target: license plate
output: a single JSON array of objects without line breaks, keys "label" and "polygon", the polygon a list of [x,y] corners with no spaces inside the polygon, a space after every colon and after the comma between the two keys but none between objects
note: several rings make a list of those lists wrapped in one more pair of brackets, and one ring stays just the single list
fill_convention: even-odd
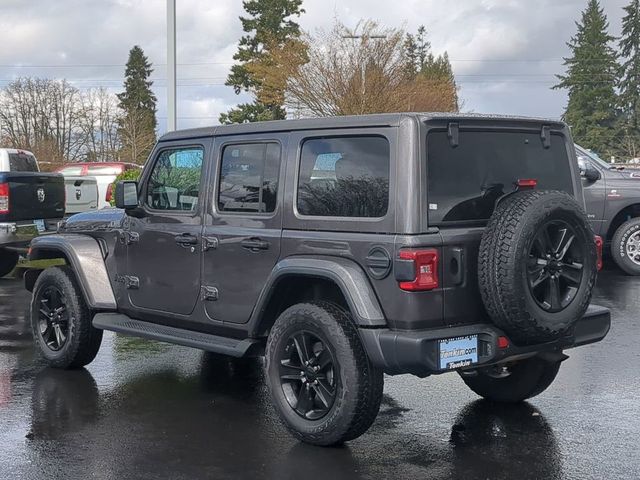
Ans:
[{"label": "license plate", "polygon": [[37,231],[41,233],[46,231],[46,226],[44,220],[40,219],[34,220],[34,222],[37,229]]},{"label": "license plate", "polygon": [[469,366],[478,362],[478,335],[471,335],[439,340],[439,350],[440,368],[443,370],[450,370]]}]

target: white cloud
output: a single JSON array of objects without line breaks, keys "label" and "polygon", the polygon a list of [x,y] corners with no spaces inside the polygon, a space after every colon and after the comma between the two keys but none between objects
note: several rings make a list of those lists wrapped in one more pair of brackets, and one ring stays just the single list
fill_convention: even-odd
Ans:
[{"label": "white cloud", "polygon": [[[353,27],[361,18],[372,18],[387,26],[415,30],[421,23],[427,27],[435,52],[449,51],[467,110],[558,117],[566,104],[566,93],[550,89],[562,67],[561,58],[567,54],[566,42],[576,29],[574,23],[586,5],[586,0],[541,0],[534,2],[523,0],[462,0],[446,2],[439,0],[306,0],[303,6],[307,11],[300,20],[303,29],[330,28],[335,18]],[[0,51],[0,85],[20,75],[34,75],[71,79],[78,87],[107,86],[116,91],[120,89],[128,51],[133,45],[140,44],[153,63],[160,129],[164,129],[166,112],[166,36],[165,0],[60,0],[55,2],[44,0],[1,0],[0,5],[0,29],[3,33],[3,47]],[[177,0],[179,81],[178,100],[179,128],[216,123],[218,114],[236,104],[248,100],[247,95],[236,96],[231,88],[223,85],[242,31],[238,16],[243,13],[241,0]],[[622,8],[628,0],[607,0],[604,4],[614,34],[618,34]],[[14,68],[14,64],[35,65],[68,65],[60,68]]]}]

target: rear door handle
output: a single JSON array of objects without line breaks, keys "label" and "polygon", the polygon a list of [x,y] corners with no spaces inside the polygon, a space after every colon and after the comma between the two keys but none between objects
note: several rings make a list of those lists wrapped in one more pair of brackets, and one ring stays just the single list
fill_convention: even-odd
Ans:
[{"label": "rear door handle", "polygon": [[194,246],[192,245],[197,245],[198,241],[198,239],[195,235],[187,234],[181,234],[175,236],[175,242],[179,245],[183,247]]},{"label": "rear door handle", "polygon": [[242,248],[248,249],[254,251],[263,250],[267,250],[269,247],[269,242],[268,242],[256,237],[249,237],[251,238],[246,238],[241,241]]}]

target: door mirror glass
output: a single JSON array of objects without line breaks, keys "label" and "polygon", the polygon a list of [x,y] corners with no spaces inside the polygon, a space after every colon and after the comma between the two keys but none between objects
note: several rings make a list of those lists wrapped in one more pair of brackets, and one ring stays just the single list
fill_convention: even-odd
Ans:
[{"label": "door mirror glass", "polygon": [[591,182],[598,181],[601,177],[600,172],[594,167],[592,165],[588,160],[581,156],[578,156],[578,164],[581,177],[582,177]]},{"label": "door mirror glass", "polygon": [[127,180],[117,182],[115,191],[116,207],[127,210],[138,207],[138,185],[136,181],[125,181]]}]

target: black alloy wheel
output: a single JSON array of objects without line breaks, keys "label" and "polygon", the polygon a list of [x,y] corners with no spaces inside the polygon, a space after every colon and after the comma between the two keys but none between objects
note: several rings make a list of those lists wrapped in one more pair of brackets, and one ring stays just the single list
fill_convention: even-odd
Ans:
[{"label": "black alloy wheel", "polygon": [[67,341],[69,334],[69,319],[64,295],[58,287],[50,285],[42,293],[40,301],[38,322],[40,335],[45,345],[53,351],[58,351],[63,348]]},{"label": "black alloy wheel", "polygon": [[284,344],[279,356],[279,374],[281,387],[288,404],[298,415],[308,420],[318,420],[324,417],[331,409],[335,401],[337,389],[337,375],[334,357],[326,342],[321,339],[317,334],[303,330],[292,333]]},{"label": "black alloy wheel", "polygon": [[527,276],[530,293],[538,305],[544,310],[551,313],[558,312],[566,308],[575,298],[582,281],[584,261],[586,255],[585,246],[576,240],[577,235],[573,227],[568,223],[562,220],[552,220],[542,226],[538,234],[534,237],[529,252],[529,259],[527,269]]}]

